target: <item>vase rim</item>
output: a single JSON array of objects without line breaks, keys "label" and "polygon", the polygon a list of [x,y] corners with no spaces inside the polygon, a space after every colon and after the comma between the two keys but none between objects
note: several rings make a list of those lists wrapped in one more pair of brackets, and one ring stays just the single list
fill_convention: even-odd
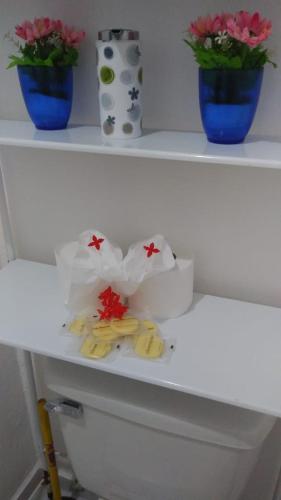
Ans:
[{"label": "vase rim", "polygon": [[203,68],[199,66],[199,70],[202,71],[215,72],[213,71],[222,72],[252,72],[263,71],[264,69],[264,67],[258,68],[248,68],[250,69],[242,68]]},{"label": "vase rim", "polygon": [[74,66],[72,65],[67,65],[55,66],[37,65],[27,65],[29,64],[23,65],[19,64],[18,63],[17,68],[45,68],[50,70],[51,69],[56,69],[71,68]]}]

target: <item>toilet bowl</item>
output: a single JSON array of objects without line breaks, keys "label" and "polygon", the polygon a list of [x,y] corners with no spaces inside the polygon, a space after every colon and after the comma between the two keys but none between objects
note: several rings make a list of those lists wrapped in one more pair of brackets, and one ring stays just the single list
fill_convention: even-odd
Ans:
[{"label": "toilet bowl", "polygon": [[70,461],[77,479],[84,488],[110,500],[238,500],[248,478],[257,460],[262,443],[274,425],[275,419],[265,415],[135,381],[48,358],[45,362],[44,371],[46,384],[57,396],[70,399],[82,405],[84,413],[77,419],[68,414],[59,414],[60,423]]}]

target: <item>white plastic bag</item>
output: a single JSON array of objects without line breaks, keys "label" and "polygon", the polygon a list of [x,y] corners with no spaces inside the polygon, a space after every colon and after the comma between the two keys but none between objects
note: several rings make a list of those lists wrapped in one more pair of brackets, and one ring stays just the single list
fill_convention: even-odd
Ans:
[{"label": "white plastic bag", "polygon": [[122,272],[120,277],[116,284],[117,289],[124,295],[128,297],[135,293],[138,288],[143,281],[171,269],[175,266],[175,260],[172,251],[170,247],[162,235],[156,235],[148,240],[144,240],[130,246],[128,252],[123,261],[122,266]]},{"label": "white plastic bag", "polygon": [[109,286],[122,296],[122,300],[134,294],[143,281],[163,272],[171,270],[175,265],[175,260],[171,249],[162,235],[156,235],[149,239],[136,243],[130,247],[128,253],[124,259],[120,248],[113,245],[103,234],[96,230],[88,230],[81,234],[77,242],[71,242],[57,248],[55,252],[59,275],[63,291],[65,304],[73,314],[95,314],[99,307],[99,294]]}]

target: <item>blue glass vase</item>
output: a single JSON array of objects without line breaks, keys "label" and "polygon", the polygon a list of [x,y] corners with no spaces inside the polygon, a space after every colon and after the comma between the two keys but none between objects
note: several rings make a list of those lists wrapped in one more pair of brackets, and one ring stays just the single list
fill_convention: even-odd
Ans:
[{"label": "blue glass vase", "polygon": [[224,69],[218,69],[210,70],[199,68],[199,92],[201,116],[205,132],[209,141],[214,143],[223,144],[235,144],[243,142],[252,124],[258,103],[263,76],[263,69],[242,70]]},{"label": "blue glass vase", "polygon": [[66,128],[71,113],[73,92],[73,71],[71,66],[54,67],[36,66],[18,66],[18,74],[24,101],[30,117],[37,129],[46,130],[57,130]]}]

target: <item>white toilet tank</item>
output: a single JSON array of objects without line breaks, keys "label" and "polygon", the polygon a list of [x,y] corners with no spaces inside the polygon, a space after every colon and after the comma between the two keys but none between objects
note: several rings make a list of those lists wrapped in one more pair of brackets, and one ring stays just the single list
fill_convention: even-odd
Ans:
[{"label": "white toilet tank", "polygon": [[45,376],[48,387],[60,396],[83,404],[83,415],[77,419],[61,414],[59,418],[68,454],[77,478],[83,487],[109,500],[238,500],[257,458],[261,445],[275,422],[274,418],[177,392],[111,375],[95,370],[55,360],[46,360]]}]

